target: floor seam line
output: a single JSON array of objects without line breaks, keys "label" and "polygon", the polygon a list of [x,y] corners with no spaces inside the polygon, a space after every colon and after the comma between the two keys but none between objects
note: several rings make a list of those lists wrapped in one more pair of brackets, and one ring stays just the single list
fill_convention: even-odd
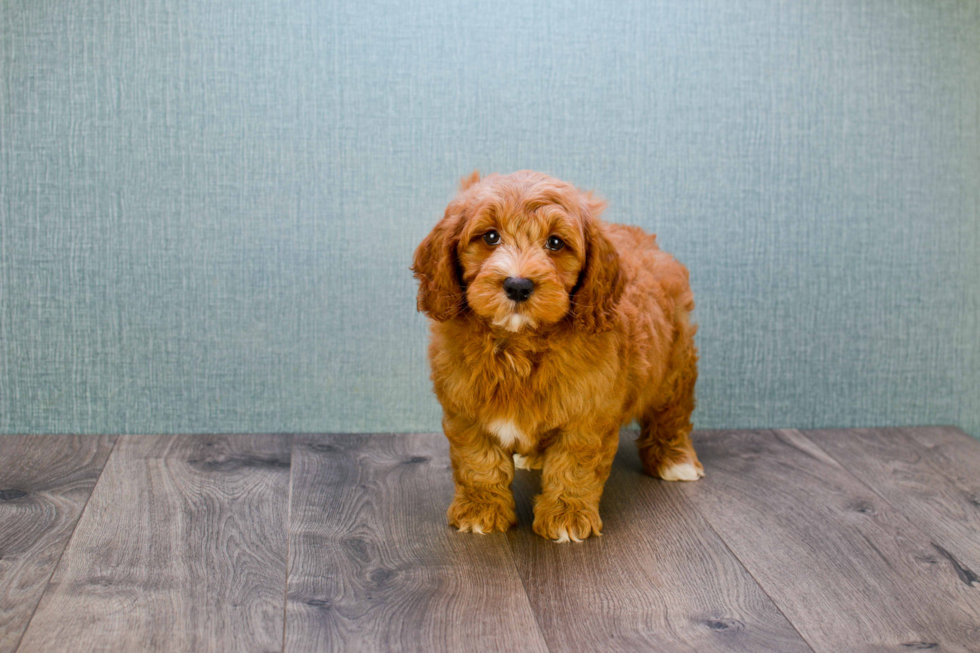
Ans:
[{"label": "floor seam line", "polygon": [[288,584],[290,575],[291,515],[292,504],[293,482],[294,477],[293,470],[296,434],[290,434],[290,440],[289,455],[290,467],[288,491],[287,516],[286,525],[286,552],[284,589],[283,620],[282,651],[285,653],[287,630],[288,600]]},{"label": "floor seam line", "polygon": [[796,625],[786,614],[777,602],[766,590],[760,582],[737,554],[731,548],[714,527],[700,511],[696,505],[695,508],[704,519],[710,530],[715,534],[738,563],[749,576],[764,595],[770,600],[774,607],[800,637],[802,642],[812,651],[816,652],[813,646],[799,630]]},{"label": "floor seam line", "polygon": [[799,636],[802,642],[812,651],[816,653],[816,650],[812,644],[799,630],[795,623],[786,614],[783,609],[779,604],[769,593],[748,567],[744,561],[735,553],[726,541],[713,525],[696,501],[691,499],[684,495],[684,499],[689,502],[708,527],[722,543],[726,549],[733,557],[754,582],[759,589],[770,601],[774,607]]},{"label": "floor seam line", "polygon": [[[866,483],[859,477],[842,463],[832,454],[822,447],[814,440],[805,435],[803,432],[797,429],[786,429],[793,431],[806,439],[832,459],[845,473],[854,478],[856,482],[876,496],[910,524],[929,541],[932,546],[936,546],[935,540],[945,540],[941,537],[934,537],[932,533],[915,521],[900,508],[889,500],[884,494],[874,487]],[[949,480],[948,477],[940,476]]]},{"label": "floor seam line", "polygon": [[18,652],[25,636],[48,589],[50,582],[60,565],[64,555],[71,543],[77,530],[78,524],[81,523],[93,495],[94,496],[100,481],[102,480],[104,471],[114,453],[119,442],[126,435],[118,435],[114,439],[108,455],[99,471],[96,481],[91,490],[66,542],[45,584],[45,588],[34,607],[21,635],[13,649],[14,653]]},{"label": "floor seam line", "polygon": [[525,579],[524,578],[517,566],[516,556],[509,535],[505,534],[507,541],[507,547],[510,554],[511,563],[516,574],[521,583],[529,609],[534,620],[535,625],[547,650],[550,652],[553,650],[539,622],[537,613],[532,604]]}]

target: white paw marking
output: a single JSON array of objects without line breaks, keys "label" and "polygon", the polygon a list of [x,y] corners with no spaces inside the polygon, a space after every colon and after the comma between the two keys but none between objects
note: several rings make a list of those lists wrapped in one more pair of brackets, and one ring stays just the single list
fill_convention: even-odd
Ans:
[{"label": "white paw marking", "polygon": [[560,536],[554,541],[557,543],[566,543],[570,542],[581,543],[582,539],[578,538],[574,533],[569,533],[565,527],[561,527],[558,532]]},{"label": "white paw marking", "polygon": [[517,426],[511,422],[506,420],[497,420],[489,424],[487,428],[491,433],[495,435],[503,447],[510,447],[523,438],[523,434]]},{"label": "white paw marking", "polygon": [[519,469],[531,470],[532,468],[527,457],[516,453],[513,456],[515,467]]},{"label": "white paw marking", "polygon": [[681,463],[672,465],[660,471],[660,478],[667,481],[695,481],[705,475],[700,471],[691,463]]},{"label": "white paw marking", "polygon": [[472,531],[473,533],[482,534],[486,534],[480,525],[476,524],[472,526]]}]

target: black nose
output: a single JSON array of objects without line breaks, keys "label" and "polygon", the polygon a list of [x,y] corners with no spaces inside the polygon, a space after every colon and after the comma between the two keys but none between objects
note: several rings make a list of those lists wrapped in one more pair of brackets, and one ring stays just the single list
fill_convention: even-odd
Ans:
[{"label": "black nose", "polygon": [[534,290],[534,283],[530,279],[515,277],[507,277],[503,283],[503,287],[509,299],[518,302],[522,302],[528,299]]}]

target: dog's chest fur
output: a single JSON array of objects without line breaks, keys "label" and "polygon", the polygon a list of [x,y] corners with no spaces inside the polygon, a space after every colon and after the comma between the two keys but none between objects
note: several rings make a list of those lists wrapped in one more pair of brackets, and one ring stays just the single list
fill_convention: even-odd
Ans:
[{"label": "dog's chest fur", "polygon": [[454,320],[434,325],[430,354],[435,390],[444,408],[453,414],[473,420],[504,447],[522,454],[540,452],[562,431],[583,426],[600,418],[609,421],[609,402],[626,393],[622,356],[610,335],[584,335],[571,328],[545,334],[521,334],[503,337],[484,329],[477,320]]},{"label": "dog's chest fur", "polygon": [[498,442],[505,448],[513,448],[523,444],[527,444],[530,439],[522,430],[518,424],[512,421],[504,419],[498,419],[492,421],[485,425],[486,429],[497,438]]},{"label": "dog's chest fur", "polygon": [[515,347],[507,340],[498,340],[482,355],[466,361],[458,370],[470,379],[479,379],[476,383],[460,384],[467,389],[462,401],[469,405],[469,412],[480,421],[485,429],[496,438],[503,447],[520,451],[529,451],[536,448],[545,433],[559,426],[580,409],[582,404],[568,380],[558,372],[565,367],[561,354],[546,350],[534,350]]}]

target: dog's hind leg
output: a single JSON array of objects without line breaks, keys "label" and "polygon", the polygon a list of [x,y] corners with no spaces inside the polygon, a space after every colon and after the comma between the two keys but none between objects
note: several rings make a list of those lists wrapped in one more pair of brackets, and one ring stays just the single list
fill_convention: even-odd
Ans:
[{"label": "dog's hind leg", "polygon": [[692,429],[691,416],[695,406],[694,390],[697,377],[697,354],[692,338],[688,337],[676,344],[671,376],[668,380],[668,399],[662,405],[649,407],[640,419],[641,431],[637,444],[644,471],[649,475],[669,481],[695,481],[704,476],[704,470],[696,455],[690,436]]}]

